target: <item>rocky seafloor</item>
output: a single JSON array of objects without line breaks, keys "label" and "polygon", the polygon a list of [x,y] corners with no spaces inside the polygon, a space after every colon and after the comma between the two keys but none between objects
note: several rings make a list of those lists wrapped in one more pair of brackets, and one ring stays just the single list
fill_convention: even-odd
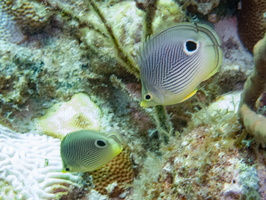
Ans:
[{"label": "rocky seafloor", "polygon": [[[249,45],[255,44],[251,38],[253,33],[259,35],[255,25],[261,26],[265,34],[265,18],[255,23],[252,34],[238,32],[238,24],[243,23],[240,2],[236,1],[222,0],[196,1],[166,0],[153,1],[145,0],[126,1],[112,0],[108,1],[64,0],[2,0],[0,4],[0,172],[0,199],[6,200],[69,199],[99,200],[110,199],[142,200],[203,199],[266,199],[265,182],[266,178],[265,151],[243,127],[238,114],[240,96],[247,78],[251,73],[254,64],[252,53],[244,46],[242,41],[247,40]],[[158,32],[177,23],[186,21],[204,22],[212,26],[221,38],[223,54],[223,63],[217,74],[201,84],[196,95],[180,104],[166,106],[166,111],[140,107],[141,86],[137,61],[140,47],[148,34]],[[122,154],[101,169],[91,173],[61,173],[60,141],[66,134],[81,129],[91,129],[106,132],[115,131],[121,134],[127,146]],[[160,134],[168,130],[165,124],[172,126],[168,142],[163,141]],[[265,2],[261,0],[260,11],[265,14]],[[163,122],[159,112],[165,112],[167,117]]]}]

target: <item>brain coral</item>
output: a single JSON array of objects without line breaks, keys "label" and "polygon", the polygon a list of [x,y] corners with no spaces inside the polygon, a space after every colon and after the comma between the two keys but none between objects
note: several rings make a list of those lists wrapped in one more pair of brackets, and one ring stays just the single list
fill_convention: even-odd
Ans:
[{"label": "brain coral", "polygon": [[60,140],[52,138],[48,136],[42,136],[37,134],[31,133],[20,134],[12,131],[0,125],[0,183],[1,199],[18,199],[22,200],[27,199],[27,200],[50,199],[58,199],[64,195],[66,195],[75,187],[79,187],[78,180],[79,182],[80,177],[69,173],[64,175],[61,171],[62,167],[60,155]]}]

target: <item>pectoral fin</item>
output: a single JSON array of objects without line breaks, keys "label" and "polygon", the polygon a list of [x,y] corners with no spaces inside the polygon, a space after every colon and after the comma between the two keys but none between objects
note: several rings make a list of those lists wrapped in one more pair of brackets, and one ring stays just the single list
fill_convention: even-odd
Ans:
[{"label": "pectoral fin", "polygon": [[196,89],[193,91],[183,99],[179,102],[182,102],[190,98],[194,95],[195,95],[195,94],[197,91],[197,89]]}]

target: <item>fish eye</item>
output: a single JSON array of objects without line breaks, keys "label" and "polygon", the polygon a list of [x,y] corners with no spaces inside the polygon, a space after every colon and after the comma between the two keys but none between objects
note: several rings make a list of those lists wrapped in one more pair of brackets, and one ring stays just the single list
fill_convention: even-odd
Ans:
[{"label": "fish eye", "polygon": [[70,171],[70,169],[69,168],[65,168],[65,171]]},{"label": "fish eye", "polygon": [[194,52],[198,49],[198,43],[195,41],[189,40],[185,42],[184,47],[185,53],[189,54],[189,55]]},{"label": "fish eye", "polygon": [[107,146],[107,145],[106,141],[102,140],[98,139],[100,140],[96,140],[95,142],[95,146],[99,148],[103,148]]},{"label": "fish eye", "polygon": [[144,98],[147,102],[148,101],[152,100],[152,95],[148,93],[144,95]]}]

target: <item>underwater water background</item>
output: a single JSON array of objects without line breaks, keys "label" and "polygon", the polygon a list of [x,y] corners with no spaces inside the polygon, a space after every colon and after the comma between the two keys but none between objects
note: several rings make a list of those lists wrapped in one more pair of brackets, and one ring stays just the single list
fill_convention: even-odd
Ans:
[{"label": "underwater water background", "polygon": [[[266,36],[266,0],[208,0],[204,1],[194,0],[98,0],[1,0],[0,5],[0,194],[0,200],[115,200],[119,199],[132,200],[256,199],[266,199],[265,184],[266,177],[265,156],[265,117]],[[161,94],[169,94],[159,87],[176,75],[177,72],[168,79],[156,79],[158,74],[161,78],[171,64],[166,55],[175,55],[175,50],[171,49],[172,54],[165,54],[160,48],[172,38],[166,36],[158,46],[154,37],[173,26],[178,27],[183,22],[188,22],[197,28],[207,26],[220,38],[221,42],[217,48],[222,50],[222,63],[213,71],[205,75],[210,63],[213,63],[212,51],[205,50],[192,62],[190,57],[184,63],[191,63],[192,69],[197,70],[191,82],[199,79],[199,85],[191,86],[191,92],[178,100],[170,94],[171,104],[161,103],[147,107],[142,103],[144,98],[159,98]],[[173,40],[182,41],[181,49],[186,47],[187,41],[191,45],[182,56],[192,55],[204,46],[209,37],[197,40],[192,37],[190,28],[186,34],[173,36]],[[78,133],[81,129],[96,135],[80,136],[69,141],[74,143],[63,157],[61,142],[69,133]],[[150,64],[156,63],[160,70],[146,70],[153,75],[144,77],[141,60],[147,58]],[[185,72],[179,76],[190,80],[190,72],[185,71],[186,64],[180,66]],[[147,50],[143,50],[149,41],[155,41]],[[152,93],[154,85],[160,88],[158,93]],[[85,140],[92,143],[80,148]],[[152,50],[163,53],[153,54],[148,54]],[[144,86],[147,81],[151,87]],[[158,55],[166,56],[161,60]],[[179,62],[179,57],[172,60]],[[217,37],[206,34],[213,39]]]}]

